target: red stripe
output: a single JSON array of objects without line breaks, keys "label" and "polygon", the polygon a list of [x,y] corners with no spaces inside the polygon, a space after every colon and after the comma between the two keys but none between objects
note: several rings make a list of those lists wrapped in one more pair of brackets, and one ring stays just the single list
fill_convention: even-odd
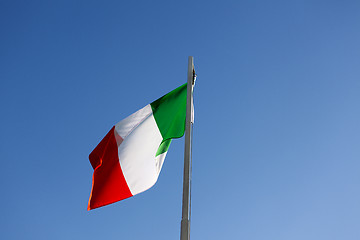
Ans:
[{"label": "red stripe", "polygon": [[88,205],[88,210],[96,208],[116,202],[132,196],[121,169],[118,157],[118,146],[123,140],[116,132],[114,126],[93,151],[89,154],[89,159],[94,169],[92,189]]}]

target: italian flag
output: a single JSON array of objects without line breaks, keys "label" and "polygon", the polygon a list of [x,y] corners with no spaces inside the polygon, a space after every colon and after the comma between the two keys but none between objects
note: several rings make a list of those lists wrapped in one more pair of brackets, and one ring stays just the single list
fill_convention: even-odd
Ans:
[{"label": "italian flag", "polygon": [[157,180],[172,138],[183,137],[185,129],[186,107],[187,84],[184,84],[124,119],[111,128],[111,129],[103,139],[91,153],[89,157],[90,162],[94,170],[92,184],[92,188],[87,210],[93,209],[125,199],[142,192],[153,186]]}]

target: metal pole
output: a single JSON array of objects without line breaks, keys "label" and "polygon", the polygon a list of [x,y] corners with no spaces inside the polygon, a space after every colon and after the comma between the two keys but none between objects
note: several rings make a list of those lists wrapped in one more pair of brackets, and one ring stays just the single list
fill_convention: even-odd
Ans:
[{"label": "metal pole", "polygon": [[195,74],[194,70],[193,57],[189,55],[188,62],[188,67],[187,90],[187,100],[186,115],[185,138],[184,163],[183,189],[182,215],[181,226],[181,231],[180,240],[190,240],[190,217],[191,191],[190,187],[191,179],[191,143],[192,117],[193,111],[192,113],[193,95],[193,87]]}]

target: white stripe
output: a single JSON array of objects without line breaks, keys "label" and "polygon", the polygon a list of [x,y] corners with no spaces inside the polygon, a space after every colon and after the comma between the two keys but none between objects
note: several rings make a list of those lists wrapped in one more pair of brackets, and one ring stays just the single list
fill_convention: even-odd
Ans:
[{"label": "white stripe", "polygon": [[148,115],[149,105],[151,113],[152,113],[150,104],[144,108],[120,122],[115,128],[121,137],[124,137],[124,141],[119,146],[118,151],[120,164],[126,181],[132,194],[134,195],[144,191],[154,185],[157,180],[160,169],[162,165],[163,159],[155,160],[155,156],[158,148],[162,140],[162,137],[155,120],[152,114]]},{"label": "white stripe", "polygon": [[156,156],[155,160],[157,172],[158,176],[159,175],[162,168],[163,163],[166,155],[168,153],[166,152],[165,152],[161,154],[157,156]]},{"label": "white stripe", "polygon": [[149,103],[148,105],[127,117],[115,125],[115,128],[118,134],[124,139],[136,128],[136,126],[146,119],[151,113],[152,115],[152,109]]}]

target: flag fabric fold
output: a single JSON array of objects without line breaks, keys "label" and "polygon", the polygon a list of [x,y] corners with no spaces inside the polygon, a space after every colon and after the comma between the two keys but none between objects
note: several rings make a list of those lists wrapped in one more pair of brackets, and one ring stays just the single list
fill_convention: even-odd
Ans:
[{"label": "flag fabric fold", "polygon": [[153,186],[157,180],[163,164],[164,160],[172,139],[182,137],[185,130],[186,106],[187,84],[184,84],[124,119],[111,128],[111,129],[89,156],[90,162],[94,170],[91,193],[88,205],[88,210],[96,208],[116,202],[142,192]]}]

